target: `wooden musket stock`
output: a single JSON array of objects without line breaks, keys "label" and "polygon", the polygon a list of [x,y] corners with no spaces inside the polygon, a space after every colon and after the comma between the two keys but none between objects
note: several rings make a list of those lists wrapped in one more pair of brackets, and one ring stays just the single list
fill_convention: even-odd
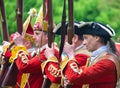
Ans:
[{"label": "wooden musket stock", "polygon": [[[73,7],[74,3],[73,5],[73,0],[68,0],[68,33],[67,31],[68,37],[68,43],[71,44],[72,44],[72,39],[74,36],[74,16],[73,12],[74,6]],[[65,88],[71,88],[71,85],[68,84]]]},{"label": "wooden musket stock", "polygon": [[[2,82],[2,87],[11,86],[15,86],[16,84],[17,77],[18,71],[18,69],[15,62],[16,61],[12,62],[7,73],[5,78],[4,79],[3,84]],[[21,0],[17,0],[17,9],[16,13],[17,17],[17,29],[20,34],[22,34],[23,28],[22,15],[22,13],[23,9],[22,11],[23,6],[21,5],[23,5],[23,1]],[[13,42],[11,45],[14,44]]]}]

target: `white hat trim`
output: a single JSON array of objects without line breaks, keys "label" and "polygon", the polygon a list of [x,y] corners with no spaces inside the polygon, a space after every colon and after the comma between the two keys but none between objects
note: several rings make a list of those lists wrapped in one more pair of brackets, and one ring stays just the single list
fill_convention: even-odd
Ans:
[{"label": "white hat trim", "polygon": [[[99,26],[101,27],[110,34],[110,36],[115,36],[115,33],[114,30],[109,25],[107,25],[110,28],[110,30],[109,29],[98,23]],[[110,30],[112,30],[110,31]],[[113,31],[111,32],[111,31]],[[112,33],[113,32],[113,33]]]},{"label": "white hat trim", "polygon": [[[53,33],[56,33],[59,28],[61,27],[61,23],[60,23],[54,28]],[[79,25],[81,24],[77,23],[74,22],[74,26],[77,26],[79,29]]]}]

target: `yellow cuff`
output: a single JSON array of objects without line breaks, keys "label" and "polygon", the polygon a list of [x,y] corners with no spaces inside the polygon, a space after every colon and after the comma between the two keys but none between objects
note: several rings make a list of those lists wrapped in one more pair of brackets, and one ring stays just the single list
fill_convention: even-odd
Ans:
[{"label": "yellow cuff", "polygon": [[11,63],[18,57],[18,53],[21,51],[22,51],[26,54],[28,54],[27,50],[25,46],[16,46],[12,51],[12,56],[10,57],[9,62]]},{"label": "yellow cuff", "polygon": [[76,60],[74,59],[70,59],[66,56],[64,60],[62,61],[60,65],[61,71],[63,71],[66,66],[68,62],[72,60],[76,62]]},{"label": "yellow cuff", "polygon": [[51,57],[45,61],[41,64],[42,71],[44,74],[44,69],[48,62],[54,62],[58,63],[58,61],[56,57],[54,56]]}]

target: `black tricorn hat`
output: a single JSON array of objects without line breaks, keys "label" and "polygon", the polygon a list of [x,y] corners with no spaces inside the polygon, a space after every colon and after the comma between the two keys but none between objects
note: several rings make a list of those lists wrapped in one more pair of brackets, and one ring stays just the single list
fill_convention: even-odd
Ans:
[{"label": "black tricorn hat", "polygon": [[[74,22],[74,33],[78,35],[82,35],[82,33],[79,29],[80,22]],[[58,35],[61,35],[62,33],[61,29],[62,31],[61,24],[60,22],[54,29],[53,32],[54,33]],[[65,34],[67,34],[68,24],[68,23],[67,21],[65,25],[66,27]]]},{"label": "black tricorn hat", "polygon": [[97,22],[81,22],[81,25],[80,23],[79,28],[83,34],[89,34],[103,37],[108,39],[112,37],[113,36],[115,36],[115,32],[114,31],[109,25],[105,25],[101,23]]}]

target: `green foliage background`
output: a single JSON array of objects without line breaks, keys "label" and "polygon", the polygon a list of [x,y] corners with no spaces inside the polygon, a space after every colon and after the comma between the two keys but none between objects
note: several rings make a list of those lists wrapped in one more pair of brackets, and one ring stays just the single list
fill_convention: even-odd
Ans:
[{"label": "green foliage background", "polygon": [[[77,21],[96,21],[101,22],[107,24],[108,24],[115,30],[116,34],[116,36],[112,38],[116,41],[118,36],[119,35],[120,35],[120,17],[120,0],[74,0],[74,20]],[[18,0],[4,0],[5,7],[6,11],[7,21],[9,31],[9,35],[14,32],[16,32],[16,1]],[[36,8],[38,12],[39,11],[40,6],[41,8],[42,0],[23,0],[23,10],[24,8],[23,17],[24,15],[23,20],[24,22],[28,15],[29,14],[27,14],[30,8]],[[55,23],[58,24],[60,22],[61,22],[63,6],[63,0],[52,0],[53,2],[53,18]],[[2,33],[1,31],[0,44],[1,44],[3,40],[2,37]],[[34,25],[35,19],[32,20],[32,25]],[[59,41],[59,37],[57,37],[56,39],[57,43]],[[2,30],[1,27],[1,22],[0,25],[0,30]],[[68,13],[67,14],[67,19],[68,17]],[[1,15],[0,13],[0,17],[1,19]],[[66,11],[68,12],[68,10]]]}]

